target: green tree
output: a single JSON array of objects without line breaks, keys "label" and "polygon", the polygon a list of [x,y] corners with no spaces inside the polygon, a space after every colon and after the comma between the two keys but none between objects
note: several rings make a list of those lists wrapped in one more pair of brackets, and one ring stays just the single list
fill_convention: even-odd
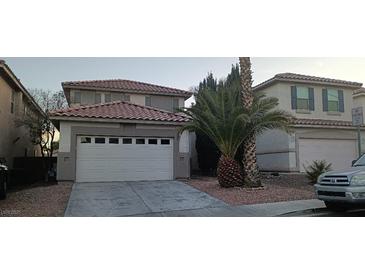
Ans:
[{"label": "green tree", "polygon": [[[197,131],[196,134],[196,149],[198,158],[198,162],[200,170],[206,173],[215,173],[221,152],[213,141],[203,132]],[[218,81],[214,77],[212,73],[209,73],[206,78],[201,81],[198,86],[197,90],[197,95],[195,96],[196,104],[199,104],[200,99],[199,95],[203,92],[210,92],[215,93],[224,88],[227,93],[229,91],[236,92],[240,90],[240,76],[239,65],[237,64],[231,66],[231,72],[227,76],[227,77]],[[236,156],[237,160],[241,160],[243,154],[241,146]]]},{"label": "green tree", "polygon": [[217,171],[219,184],[223,187],[244,186],[244,175],[241,166],[235,159],[235,157],[239,148],[248,136],[256,136],[269,129],[279,129],[288,130],[291,119],[289,114],[281,110],[276,109],[279,101],[275,98],[267,98],[262,95],[255,95],[250,109],[245,109],[240,100],[240,91],[234,92],[228,88],[221,88],[217,92],[201,91],[199,102],[190,108],[186,108],[182,111],[191,118],[191,122],[181,129],[205,133],[217,147],[221,153],[219,160]]}]

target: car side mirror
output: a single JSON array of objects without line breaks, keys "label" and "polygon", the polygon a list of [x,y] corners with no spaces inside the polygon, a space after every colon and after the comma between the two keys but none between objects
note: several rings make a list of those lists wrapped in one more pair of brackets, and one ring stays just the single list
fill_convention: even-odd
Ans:
[{"label": "car side mirror", "polygon": [[353,160],[351,166],[355,166],[353,165],[355,164],[357,160]]}]

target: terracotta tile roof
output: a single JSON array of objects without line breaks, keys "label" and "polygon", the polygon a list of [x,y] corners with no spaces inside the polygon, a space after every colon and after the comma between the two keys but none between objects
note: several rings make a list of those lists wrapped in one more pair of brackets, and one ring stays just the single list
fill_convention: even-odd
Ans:
[{"label": "terracotta tile roof", "polygon": [[62,85],[64,89],[74,88],[95,89],[100,89],[114,91],[125,91],[123,92],[129,91],[145,93],[158,94],[181,95],[187,98],[191,96],[193,93],[188,91],[167,87],[151,84],[135,81],[119,79],[114,79],[110,80],[99,80],[81,81],[63,82]]},{"label": "terracotta tile roof", "polygon": [[364,89],[363,87],[359,89],[354,91],[353,94],[354,95],[361,94],[365,94],[365,87]]},{"label": "terracotta tile roof", "polygon": [[351,121],[330,120],[316,119],[303,119],[296,118],[293,122],[294,125],[306,125],[323,126],[342,127],[353,127]]},{"label": "terracotta tile roof", "polygon": [[277,74],[272,78],[257,85],[253,88],[254,91],[259,90],[268,86],[276,82],[285,82],[302,83],[317,84],[321,84],[333,86],[345,87],[359,89],[362,85],[362,83],[334,79],[321,77],[304,75],[293,73],[279,73],[281,74]]},{"label": "terracotta tile roof", "polygon": [[56,120],[60,117],[65,117],[88,118],[111,119],[134,120],[152,121],[171,122],[180,122],[182,123],[190,120],[184,114],[178,113],[174,113],[150,107],[138,105],[127,102],[121,101],[115,102],[100,104],[76,107],[69,108],[55,111],[51,113],[52,119]]}]

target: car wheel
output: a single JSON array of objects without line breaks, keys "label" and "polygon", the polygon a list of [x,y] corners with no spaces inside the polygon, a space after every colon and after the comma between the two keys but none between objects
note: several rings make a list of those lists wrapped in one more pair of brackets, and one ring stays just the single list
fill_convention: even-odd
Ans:
[{"label": "car wheel", "polygon": [[2,200],[6,199],[7,193],[7,185],[6,181],[2,181],[0,184],[0,200]]},{"label": "car wheel", "polygon": [[335,202],[331,202],[325,201],[325,204],[327,208],[328,209],[335,212],[343,212],[349,209],[349,206],[344,203]]}]

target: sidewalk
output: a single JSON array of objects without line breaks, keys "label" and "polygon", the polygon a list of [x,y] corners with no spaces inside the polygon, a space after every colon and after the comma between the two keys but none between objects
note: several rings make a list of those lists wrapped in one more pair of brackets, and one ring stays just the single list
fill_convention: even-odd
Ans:
[{"label": "sidewalk", "polygon": [[260,204],[249,205],[235,206],[230,206],[185,210],[168,211],[164,212],[152,213],[137,215],[132,216],[139,217],[273,217],[298,211],[309,210],[307,209],[323,208],[325,207],[324,203],[321,201],[313,199],[314,200],[303,200],[283,202]]}]

